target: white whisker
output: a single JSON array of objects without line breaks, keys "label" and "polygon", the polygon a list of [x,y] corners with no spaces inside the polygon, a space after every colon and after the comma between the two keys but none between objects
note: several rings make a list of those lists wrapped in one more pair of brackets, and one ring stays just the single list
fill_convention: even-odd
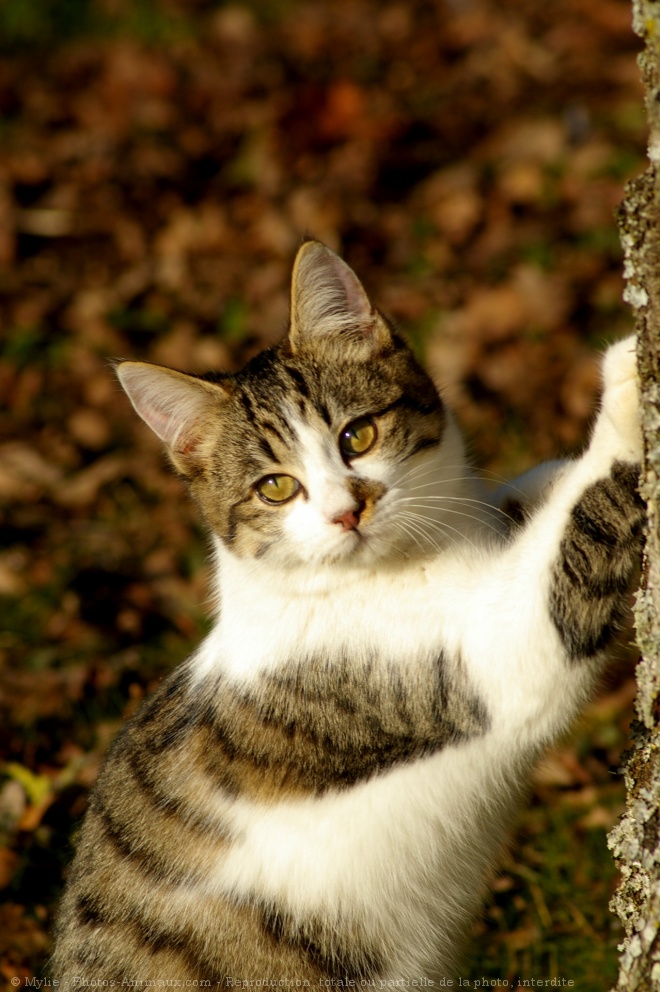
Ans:
[{"label": "white whisker", "polygon": [[[449,507],[443,507],[443,513],[458,515],[468,518],[476,523],[481,524],[487,527],[495,533],[500,534],[501,532],[491,521],[483,517]],[[416,502],[409,505],[418,509],[427,509],[424,503]],[[432,520],[432,518],[427,519]],[[404,508],[408,509],[409,507]]]},{"label": "white whisker", "polygon": [[[410,524],[412,518],[422,521],[426,527],[433,527],[439,532],[448,540],[451,540],[448,531],[453,532],[457,537],[466,542],[476,551],[477,547],[474,543],[464,532],[457,528],[452,526],[445,521],[440,522],[429,518],[423,514],[414,512],[411,508],[405,508],[404,515]],[[431,541],[428,535],[423,530],[422,532],[427,539]]]},{"label": "white whisker", "polygon": [[423,553],[427,550],[416,535],[422,534],[438,553],[441,549],[422,532],[415,524],[414,528],[411,522],[400,519],[396,521],[395,529],[397,529],[408,537],[410,537]]},{"label": "white whisker", "polygon": [[[402,496],[397,498],[397,502],[404,503],[409,503],[414,501],[416,505],[421,505],[428,504],[430,508],[432,503],[458,502],[462,504],[473,504],[484,508],[484,514],[496,520],[503,518],[507,521],[511,521],[509,514],[499,508],[481,500],[459,497],[435,495],[429,495],[425,496]],[[472,514],[473,519],[478,520],[482,518]],[[447,512],[458,512],[446,507]]]},{"label": "white whisker", "polygon": [[450,471],[454,469],[461,469],[464,474],[452,477],[438,478],[427,485],[445,485],[463,482],[476,483],[495,483],[499,485],[506,485],[508,489],[526,499],[525,492],[501,475],[489,470],[483,470],[474,471],[464,464],[455,464],[440,465],[436,462],[430,465],[426,463],[416,466],[404,473],[397,481],[398,485],[411,481],[416,481],[427,475],[444,471]]},{"label": "white whisker", "polygon": [[460,469],[464,474],[459,477],[451,478],[440,478],[437,482],[455,482],[459,481],[474,482],[475,478],[469,471],[465,465],[443,465],[436,463],[430,465],[422,465],[416,466],[401,475],[398,481],[400,484],[409,480],[413,480],[432,474]]},{"label": "white whisker", "polygon": [[398,523],[413,539],[420,549],[424,552],[428,550],[415,536],[415,534],[420,535],[429,546],[438,554],[442,551],[441,547],[414,518],[418,516],[417,514],[408,514],[405,519],[399,519]]}]

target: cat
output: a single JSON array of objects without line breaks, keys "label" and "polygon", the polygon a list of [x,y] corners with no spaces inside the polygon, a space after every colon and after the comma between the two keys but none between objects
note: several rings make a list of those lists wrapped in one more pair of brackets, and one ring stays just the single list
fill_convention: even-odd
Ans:
[{"label": "cat", "polygon": [[292,275],[290,328],[280,344],[257,355],[237,374],[190,375],[142,362],[122,361],[116,372],[135,409],[165,444],[175,468],[185,478],[213,536],[219,609],[212,631],[194,654],[149,697],[112,746],[90,801],[57,923],[54,976],[70,983],[270,984],[306,987],[399,981],[426,984],[454,975],[491,871],[538,753],[569,725],[597,681],[638,569],[645,510],[636,488],[641,452],[634,338],[610,347],[603,364],[604,395],[589,445],[580,459],[545,466],[486,500],[471,469],[454,418],[404,342],[371,303],[353,270],[322,243],[307,240],[298,251]]}]

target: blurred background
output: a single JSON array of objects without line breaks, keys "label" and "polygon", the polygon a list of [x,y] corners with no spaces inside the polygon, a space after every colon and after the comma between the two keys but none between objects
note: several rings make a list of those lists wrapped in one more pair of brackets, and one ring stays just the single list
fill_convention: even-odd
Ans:
[{"label": "blurred background", "polygon": [[[206,536],[154,438],[134,415],[114,379],[108,359],[133,356],[190,370],[234,369],[286,329],[290,264],[303,234],[315,236],[345,255],[381,309],[398,323],[455,405],[477,461],[493,478],[521,471],[540,459],[580,449],[598,393],[597,349],[631,329],[622,299],[621,255],[614,216],[627,179],[644,169],[644,112],[628,0],[237,0],[6,0],[0,7],[0,884],[0,981],[41,974],[49,952],[49,930],[74,830],[108,742],[143,697],[209,629]],[[618,931],[606,908],[615,878],[604,836],[623,807],[623,786],[617,774],[634,698],[633,659],[623,656],[574,735],[545,761],[475,937],[475,955],[463,979],[566,978],[581,992],[606,988],[615,975]]]}]

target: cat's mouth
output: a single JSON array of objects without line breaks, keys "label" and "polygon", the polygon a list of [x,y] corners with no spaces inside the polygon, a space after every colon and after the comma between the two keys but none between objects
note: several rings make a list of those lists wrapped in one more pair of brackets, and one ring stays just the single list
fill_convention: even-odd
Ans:
[{"label": "cat's mouth", "polygon": [[367,524],[352,529],[340,535],[334,549],[325,556],[326,563],[335,565],[352,564],[362,567],[371,567],[394,561],[402,562],[414,557],[414,549],[408,546],[408,542],[399,538],[381,520],[380,525]]},{"label": "cat's mouth", "polygon": [[340,548],[345,549],[344,553],[351,553],[364,545],[366,540],[364,532],[359,526],[343,531],[340,537]]},{"label": "cat's mouth", "polygon": [[357,563],[369,548],[370,542],[363,529],[358,526],[334,535],[331,547],[327,547],[317,560],[322,561],[327,565],[341,565],[353,561]]}]

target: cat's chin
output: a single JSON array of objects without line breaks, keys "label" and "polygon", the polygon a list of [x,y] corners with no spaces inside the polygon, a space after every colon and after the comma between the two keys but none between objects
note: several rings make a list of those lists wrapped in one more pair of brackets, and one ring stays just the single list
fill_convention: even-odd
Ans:
[{"label": "cat's chin", "polygon": [[439,550],[437,541],[425,541],[423,535],[410,536],[393,525],[391,521],[370,521],[364,526],[336,535],[317,544],[308,542],[288,556],[284,548],[273,549],[277,560],[271,559],[269,563],[306,569],[322,568],[330,571],[400,567],[409,563],[422,562],[436,556]]},{"label": "cat's chin", "polygon": [[337,568],[377,564],[379,560],[372,545],[363,535],[355,532],[346,535],[336,544],[332,548],[318,549],[316,553],[310,553],[308,548],[298,562],[298,567],[307,568]]},{"label": "cat's chin", "polygon": [[409,546],[408,542],[394,541],[391,535],[356,531],[349,534],[330,552],[320,556],[315,560],[308,560],[305,564],[340,569],[369,569],[403,565],[408,562],[431,556],[431,548],[427,554],[418,546]]}]

